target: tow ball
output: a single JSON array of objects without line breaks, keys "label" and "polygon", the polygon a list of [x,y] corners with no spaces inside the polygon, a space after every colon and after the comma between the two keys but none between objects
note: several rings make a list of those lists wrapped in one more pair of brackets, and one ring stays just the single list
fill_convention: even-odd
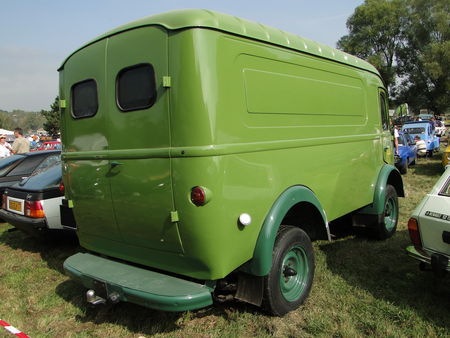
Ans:
[{"label": "tow ball", "polygon": [[110,293],[106,299],[97,295],[96,296],[95,290],[89,289],[86,293],[86,300],[89,304],[96,305],[104,304],[108,301],[114,304],[119,302],[119,294],[115,292]]}]

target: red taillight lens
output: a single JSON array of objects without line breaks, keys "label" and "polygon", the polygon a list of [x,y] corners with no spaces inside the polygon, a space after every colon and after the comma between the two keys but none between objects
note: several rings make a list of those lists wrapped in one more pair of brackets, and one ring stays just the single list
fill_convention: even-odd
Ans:
[{"label": "red taillight lens", "polygon": [[420,248],[422,247],[422,245],[419,228],[418,221],[414,218],[410,218],[408,222],[408,229],[411,241],[415,247]]},{"label": "red taillight lens", "polygon": [[205,190],[201,187],[197,186],[191,189],[191,200],[194,205],[199,206],[203,206],[206,202],[206,195]]},{"label": "red taillight lens", "polygon": [[41,201],[25,201],[25,215],[32,218],[44,218],[45,216]]},{"label": "red taillight lens", "polygon": [[62,180],[59,185],[59,189],[62,194],[64,194],[65,188],[64,183]]}]

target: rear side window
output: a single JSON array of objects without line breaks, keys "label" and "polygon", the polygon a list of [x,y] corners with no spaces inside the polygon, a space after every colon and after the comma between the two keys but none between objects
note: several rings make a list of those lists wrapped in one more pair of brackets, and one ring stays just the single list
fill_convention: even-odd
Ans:
[{"label": "rear side window", "polygon": [[117,76],[116,85],[117,106],[123,111],[128,111],[146,109],[152,106],[156,100],[156,87],[154,70],[152,65],[148,64],[141,64],[122,69]]},{"label": "rear side window", "polygon": [[77,118],[89,117],[93,116],[97,113],[98,109],[98,102],[97,85],[94,79],[91,79],[77,83],[72,86],[72,112],[74,117]]}]

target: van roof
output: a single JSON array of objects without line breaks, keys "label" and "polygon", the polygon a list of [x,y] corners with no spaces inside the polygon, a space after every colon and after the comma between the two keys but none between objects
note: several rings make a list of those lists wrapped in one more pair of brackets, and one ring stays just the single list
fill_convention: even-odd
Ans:
[{"label": "van roof", "polygon": [[332,60],[355,67],[372,72],[379,76],[379,73],[374,66],[367,62],[354,56],[320,43],[268,26],[229,15],[209,10],[195,9],[185,9],[166,12],[146,17],[118,27],[101,35],[82,46],[65,59],[61,66],[58,70],[62,70],[68,59],[78,51],[98,41],[121,32],[145,26],[158,25],[170,30],[177,30],[191,28],[207,28],[225,32],[240,36],[246,37],[313,55]]}]

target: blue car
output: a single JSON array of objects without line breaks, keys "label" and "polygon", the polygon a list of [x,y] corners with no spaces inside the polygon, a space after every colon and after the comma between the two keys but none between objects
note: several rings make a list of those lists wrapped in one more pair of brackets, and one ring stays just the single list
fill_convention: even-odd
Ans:
[{"label": "blue car", "polygon": [[433,152],[439,150],[440,143],[440,139],[436,135],[433,126],[427,121],[417,121],[405,123],[402,127],[402,131],[410,135],[413,139],[418,136],[425,141],[427,148],[428,156],[432,156]]},{"label": "blue car", "polygon": [[398,152],[395,156],[395,165],[401,174],[406,174],[409,165],[414,165],[416,160],[417,154],[417,148],[415,144],[414,140],[409,134],[400,132],[398,140]]}]

